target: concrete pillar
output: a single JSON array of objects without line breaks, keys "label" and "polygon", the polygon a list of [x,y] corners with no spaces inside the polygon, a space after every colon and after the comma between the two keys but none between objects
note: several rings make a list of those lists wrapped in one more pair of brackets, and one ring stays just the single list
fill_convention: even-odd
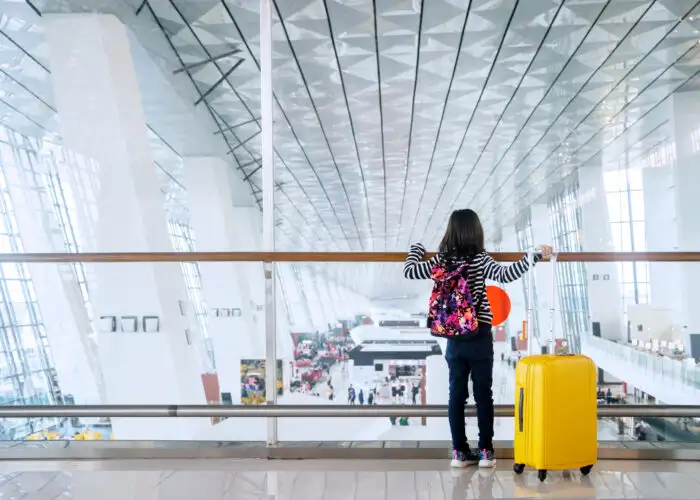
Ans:
[{"label": "concrete pillar", "polygon": [[[642,169],[643,180],[645,240],[647,251],[674,251],[679,249],[676,222],[676,211],[674,181],[674,166],[647,168]],[[683,286],[682,274],[684,267],[693,264],[655,262],[649,262],[651,297],[651,304],[674,311],[674,316],[680,326],[686,323],[686,305],[679,300],[679,291]]]},{"label": "concrete pillar", "polygon": [[309,268],[311,275],[311,282],[319,302],[321,311],[323,312],[324,322],[327,329],[329,324],[331,328],[335,327],[337,320],[337,316],[334,303],[328,293],[326,284],[327,278],[327,274],[323,274],[317,269],[318,265],[313,267]]},{"label": "concrete pillar", "polygon": [[353,297],[355,297],[354,303],[358,309],[355,314],[364,314],[369,315],[371,311],[371,305],[369,299],[365,296],[353,290],[351,293]]},{"label": "concrete pillar", "polygon": [[[255,310],[251,303],[247,285],[246,263],[202,262],[199,265],[205,302],[209,310],[209,334],[212,339],[221,392],[231,393],[233,404],[240,404],[240,359],[264,359],[264,337],[254,318]],[[241,245],[237,242],[248,240],[252,235],[239,232],[237,217],[232,204],[232,195],[228,177],[229,165],[222,159],[215,157],[183,157],[191,224],[199,251],[229,251]]]},{"label": "concrete pillar", "polygon": [[347,305],[340,298],[338,290],[339,286],[335,278],[330,276],[329,275],[325,281],[325,286],[328,292],[328,297],[332,304],[332,309],[336,315],[335,321],[342,319],[348,319]]},{"label": "concrete pillar", "polygon": [[356,313],[355,311],[356,307],[354,304],[355,299],[352,296],[348,287],[340,282],[335,280],[335,293],[336,293],[338,302],[342,304],[343,319],[354,320]]},{"label": "concrete pillar", "polygon": [[351,314],[354,316],[361,314],[369,314],[370,312],[369,301],[363,297],[355,291],[346,287],[341,288],[341,293],[349,305]]},{"label": "concrete pillar", "polygon": [[311,315],[309,306],[299,286],[294,267],[291,263],[281,263],[278,267],[282,280],[282,285],[286,294],[291,312],[292,321],[290,327],[291,331],[297,333],[309,333],[315,331]]},{"label": "concrete pillar", "polygon": [[344,298],[344,293],[346,286],[342,284],[336,279],[331,279],[328,283],[328,288],[334,304],[337,316],[336,320],[349,320],[354,318],[353,308],[348,300]]},{"label": "concrete pillar", "polygon": [[330,324],[333,329],[335,327],[340,315],[339,315],[336,302],[330,290],[328,275],[316,271],[314,274],[314,282],[325,313],[326,322]]},{"label": "concrete pillar", "polygon": [[[700,148],[698,144],[700,125],[700,105],[698,92],[680,92],[673,95],[673,121],[676,150],[676,162],[673,179],[675,195],[676,227],[678,242],[678,249],[682,251],[700,251],[700,198],[697,193],[700,185],[700,170],[697,165],[700,158]],[[700,297],[700,263],[681,264],[682,292],[678,294],[682,301],[684,313],[682,315],[688,333],[700,333],[700,308],[698,304]]]},{"label": "concrete pillar", "polygon": [[337,280],[335,282],[335,292],[337,296],[338,301],[342,306],[343,319],[352,320],[356,316],[355,307],[353,304],[354,299],[350,297],[348,286]]},{"label": "concrete pillar", "polygon": [[[627,328],[625,324],[622,297],[617,263],[612,262],[585,263],[587,280],[589,309],[591,323],[596,322],[600,323],[601,337],[611,340],[625,342],[627,337]],[[613,244],[602,168],[600,164],[579,169],[579,197],[581,204],[582,226],[581,234],[583,251],[613,252],[617,250]],[[591,324],[588,331],[592,331]]]},{"label": "concrete pillar", "polygon": [[[233,209],[236,223],[235,228],[238,235],[235,246],[229,248],[241,251],[262,251],[262,221],[261,212],[255,206],[242,206],[233,199],[227,206],[235,205]],[[253,312],[253,316],[259,332],[264,332],[264,281],[263,266],[261,262],[247,262],[241,264],[244,289]]]},{"label": "concrete pillar", "polygon": [[327,297],[331,305],[330,309],[334,317],[334,323],[345,317],[343,304],[339,300],[337,292],[337,283],[330,275],[321,275],[319,283],[321,290],[327,292]]},{"label": "concrete pillar", "polygon": [[[61,133],[66,147],[96,161],[96,170],[73,176],[74,191],[90,196],[77,201],[93,209],[83,213],[87,238],[83,246],[84,250],[100,252],[172,251],[162,193],[157,179],[126,27],[115,16],[95,14],[47,14],[42,17],[52,72],[52,82]],[[188,297],[179,263],[123,263],[91,265],[92,297],[97,324],[101,365],[105,383],[106,404],[206,404],[198,352],[190,343],[187,320],[181,310]],[[113,429],[117,439],[191,439],[211,425],[208,419],[113,419]],[[133,325],[129,317],[135,317],[136,332],[129,331]]]},{"label": "concrete pillar", "polygon": [[311,270],[308,266],[298,266],[301,284],[303,288],[303,292],[308,302],[314,329],[313,331],[326,332],[328,328],[328,316],[325,311],[324,306],[316,288],[314,281],[314,277]]}]

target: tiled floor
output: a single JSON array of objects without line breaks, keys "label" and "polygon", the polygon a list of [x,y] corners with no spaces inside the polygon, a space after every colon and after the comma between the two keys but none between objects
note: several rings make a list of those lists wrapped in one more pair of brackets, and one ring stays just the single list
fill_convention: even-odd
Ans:
[{"label": "tiled floor", "polygon": [[481,471],[474,468],[457,471],[449,470],[445,461],[296,461],[223,461],[217,460],[68,462],[0,462],[0,499],[5,500],[95,500],[221,500],[225,499],[306,500],[460,500],[478,498],[614,498],[697,499],[700,488],[700,464],[692,462],[601,462],[588,478],[577,473],[554,473],[541,485],[532,471],[515,477],[510,462],[503,461],[495,471]]}]

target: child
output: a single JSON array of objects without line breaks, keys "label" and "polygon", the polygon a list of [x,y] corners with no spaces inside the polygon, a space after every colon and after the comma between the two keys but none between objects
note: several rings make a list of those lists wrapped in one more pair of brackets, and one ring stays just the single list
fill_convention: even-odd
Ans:
[{"label": "child", "polygon": [[[470,209],[455,210],[450,217],[447,229],[439,248],[439,253],[428,261],[422,261],[426,249],[420,244],[412,245],[405,263],[404,276],[409,279],[433,279],[433,271],[452,271],[466,264],[467,284],[476,312],[478,328],[474,333],[454,338],[448,338],[446,355],[449,371],[449,392],[448,415],[452,438],[453,456],[452,467],[462,467],[478,463],[480,467],[494,467],[496,463],[493,447],[494,414],[492,391],[492,379],[494,354],[491,327],[492,315],[485,289],[485,279],[509,284],[521,277],[528,269],[529,265],[527,256],[510,265],[501,265],[495,262],[484,249],[484,233],[478,215]],[[468,398],[468,381],[471,374],[479,431],[479,452],[469,449],[465,431],[465,404]],[[551,256],[552,248],[548,246],[539,246],[540,253],[545,258]]]}]

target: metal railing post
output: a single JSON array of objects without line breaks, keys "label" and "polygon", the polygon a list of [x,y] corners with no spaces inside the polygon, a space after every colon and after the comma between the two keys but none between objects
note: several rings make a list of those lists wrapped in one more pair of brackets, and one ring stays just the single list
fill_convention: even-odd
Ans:
[{"label": "metal railing post", "polygon": [[[273,139],[273,102],[272,79],[272,0],[260,0],[260,25],[261,133],[263,209],[263,249],[267,252],[275,252],[275,173]],[[277,366],[276,313],[276,271],[274,262],[264,262],[265,296],[265,313],[266,379],[265,383],[267,405],[274,406],[277,401]],[[267,444],[272,447],[278,443],[278,424],[276,415],[267,419]]]}]

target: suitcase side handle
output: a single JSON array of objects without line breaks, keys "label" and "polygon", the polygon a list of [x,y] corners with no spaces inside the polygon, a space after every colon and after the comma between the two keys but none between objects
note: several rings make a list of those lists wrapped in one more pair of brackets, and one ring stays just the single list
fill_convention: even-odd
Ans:
[{"label": "suitcase side handle", "polygon": [[524,432],[524,423],[523,419],[524,415],[524,389],[522,386],[519,390],[519,403],[518,412],[519,432]]}]

